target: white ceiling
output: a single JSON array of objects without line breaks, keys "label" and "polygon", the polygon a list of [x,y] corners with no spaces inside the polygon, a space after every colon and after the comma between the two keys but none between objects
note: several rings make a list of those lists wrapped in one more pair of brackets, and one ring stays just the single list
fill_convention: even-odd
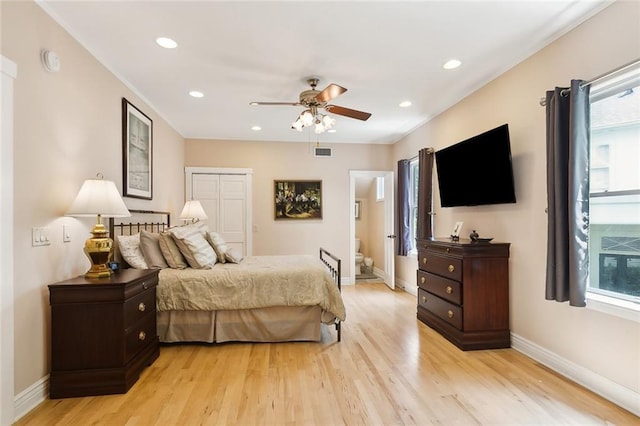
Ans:
[{"label": "white ceiling", "polygon": [[[110,70],[147,102],[185,138],[319,142],[392,143],[507,70],[605,7],[610,2],[553,0],[545,1],[414,1],[410,2],[352,1],[195,1],[64,1],[38,0],[39,4]],[[297,106],[249,106],[250,101],[276,101],[297,102],[299,93],[308,89],[305,79],[310,76],[320,76],[319,90],[332,82],[349,89],[330,103],[372,113],[367,122],[334,115],[336,133],[316,135],[312,131],[295,132],[289,125],[304,108]],[[162,35],[178,41],[178,49],[161,49],[154,40]],[[442,64],[453,57],[464,63],[455,70],[443,70]],[[187,95],[190,90],[202,91],[206,95],[198,100]],[[404,99],[414,103],[409,109],[397,106]],[[61,57],[62,70],[73,65]],[[258,132],[250,130],[255,124],[263,128]],[[54,50],[56,45],[42,46]]]}]

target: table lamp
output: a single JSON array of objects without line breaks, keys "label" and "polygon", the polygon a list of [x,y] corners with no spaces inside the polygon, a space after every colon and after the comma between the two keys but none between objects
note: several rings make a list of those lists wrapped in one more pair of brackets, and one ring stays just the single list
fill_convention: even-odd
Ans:
[{"label": "table lamp", "polygon": [[190,222],[195,223],[201,220],[206,220],[208,217],[205,212],[199,200],[188,200],[185,204],[179,218],[185,221],[192,221]]},{"label": "table lamp", "polygon": [[102,217],[127,217],[131,216],[113,181],[104,180],[102,174],[98,173],[96,179],[89,179],[84,182],[66,215],[77,217],[84,217],[97,216],[97,221],[90,234],[94,236],[86,240],[84,250],[91,264],[90,268],[84,276],[88,278],[105,278],[110,276],[112,272],[107,265],[113,254],[113,240],[108,236],[108,232],[101,220]]}]

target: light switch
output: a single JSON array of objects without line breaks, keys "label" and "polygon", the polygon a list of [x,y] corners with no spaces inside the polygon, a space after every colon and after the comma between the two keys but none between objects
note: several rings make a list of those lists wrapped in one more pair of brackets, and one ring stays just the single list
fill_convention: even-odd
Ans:
[{"label": "light switch", "polygon": [[63,225],[63,242],[70,242],[71,240],[71,235],[69,229],[67,225]]},{"label": "light switch", "polygon": [[45,227],[33,227],[32,230],[32,246],[36,247],[37,246],[43,246],[51,244],[49,236],[49,228]]}]

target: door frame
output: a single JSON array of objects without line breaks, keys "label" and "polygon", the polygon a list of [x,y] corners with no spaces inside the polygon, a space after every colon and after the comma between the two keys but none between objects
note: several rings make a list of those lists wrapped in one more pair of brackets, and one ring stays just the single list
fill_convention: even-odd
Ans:
[{"label": "door frame", "polygon": [[[381,176],[385,178],[384,223],[385,235],[392,235],[395,233],[394,220],[395,204],[394,193],[394,172],[382,170],[349,170],[349,177],[349,257],[350,273],[349,282],[356,284],[355,263],[355,183],[357,178],[373,178]],[[393,248],[395,244],[390,244],[386,241],[384,258],[385,256],[384,280],[388,287],[394,290],[395,286],[395,252]]]},{"label": "door frame", "polygon": [[246,181],[246,256],[252,255],[253,228],[252,215],[253,208],[252,205],[252,183],[253,169],[249,168],[231,168],[209,167],[185,167],[185,202],[191,199],[192,193],[193,174],[216,174],[239,175],[246,175]]}]

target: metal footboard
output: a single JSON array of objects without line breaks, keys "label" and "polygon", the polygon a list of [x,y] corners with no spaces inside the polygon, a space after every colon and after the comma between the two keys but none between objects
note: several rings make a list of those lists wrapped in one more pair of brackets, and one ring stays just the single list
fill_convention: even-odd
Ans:
[{"label": "metal footboard", "polygon": [[[319,248],[319,257],[321,261],[325,264],[329,271],[340,292],[341,292],[341,259],[322,248]],[[335,323],[337,334],[337,342],[341,341],[341,321],[336,318]]]}]

